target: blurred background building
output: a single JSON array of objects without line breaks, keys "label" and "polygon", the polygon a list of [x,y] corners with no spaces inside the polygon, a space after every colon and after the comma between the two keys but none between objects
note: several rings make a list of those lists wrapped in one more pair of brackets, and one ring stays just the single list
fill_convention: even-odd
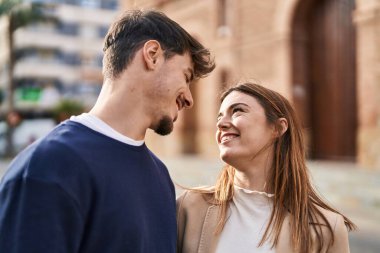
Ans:
[{"label": "blurred background building", "polygon": [[[29,137],[19,133],[14,133],[12,139],[14,152],[18,151],[31,141],[39,137],[41,132],[45,134],[54,124],[53,119],[59,116],[54,114],[56,109],[63,103],[61,108],[66,109],[78,106],[85,110],[91,108],[95,102],[100,90],[103,79],[102,74],[103,40],[109,26],[114,19],[118,12],[118,0],[43,0],[29,1],[25,0],[15,5],[13,9],[1,16],[0,27],[0,88],[3,99],[0,109],[0,115],[4,120],[9,119],[9,113],[14,112],[21,120],[21,124],[29,123],[25,129],[29,129]],[[20,5],[29,10],[33,4],[38,4],[40,13],[44,18],[39,22],[28,21],[29,23],[11,32],[13,38],[10,43],[8,30],[10,26],[11,11],[16,12]],[[7,143],[5,130],[4,129],[0,150],[5,152]],[[10,67],[12,68],[13,82],[9,83],[8,72]],[[13,63],[10,63],[10,49],[13,57]],[[7,0],[1,2],[12,2]]]},{"label": "blurred background building", "polygon": [[[158,155],[170,157],[187,154],[213,158],[219,155],[214,139],[216,116],[219,105],[218,97],[224,88],[241,80],[253,80],[280,92],[292,101],[303,123],[308,145],[308,154],[311,159],[356,162],[363,167],[380,169],[380,0],[289,0],[283,1],[265,0],[118,0],[59,0],[23,0],[30,4],[38,2],[44,6],[44,12],[50,18],[17,29],[13,34],[13,43],[11,48],[6,32],[10,24],[5,14],[0,16],[0,116],[3,125],[8,118],[15,119],[15,125],[23,124],[29,119],[53,119],[55,107],[67,99],[79,102],[84,111],[93,105],[101,87],[102,42],[109,25],[119,12],[133,8],[159,9],[175,20],[212,51],[215,56],[217,68],[208,78],[200,80],[191,87],[196,102],[193,108],[182,113],[171,136],[162,137],[149,133],[147,142]],[[9,47],[12,49],[14,60],[12,67],[12,85],[7,78],[9,69]],[[0,154],[4,137],[0,134]],[[10,112],[15,112],[17,117],[9,117]],[[33,140],[38,137],[38,130],[35,137],[23,138]],[[0,133],[5,126],[0,125]],[[20,143],[17,150],[23,147]]]},{"label": "blurred background building", "polygon": [[196,103],[192,109],[184,113],[173,134],[162,142],[160,137],[152,135],[151,141],[156,150],[164,155],[197,154],[208,157],[216,156],[218,152],[215,145],[214,136],[219,93],[227,86],[242,80],[252,79],[264,85],[280,92],[292,101],[303,123],[308,143],[309,157],[313,159],[340,161],[358,161],[363,167],[380,168],[380,0],[289,0],[283,1],[265,0],[121,0],[121,6],[123,10],[137,7],[159,9],[182,25],[194,36],[212,50],[216,57],[217,68],[207,79],[201,80],[192,87]]}]

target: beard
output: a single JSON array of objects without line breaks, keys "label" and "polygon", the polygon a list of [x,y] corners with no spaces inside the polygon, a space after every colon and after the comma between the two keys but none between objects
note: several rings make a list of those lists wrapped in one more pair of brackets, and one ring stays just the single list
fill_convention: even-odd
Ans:
[{"label": "beard", "polygon": [[173,122],[171,118],[167,116],[163,116],[158,123],[157,127],[154,130],[154,132],[162,136],[167,135],[171,133],[173,129]]}]

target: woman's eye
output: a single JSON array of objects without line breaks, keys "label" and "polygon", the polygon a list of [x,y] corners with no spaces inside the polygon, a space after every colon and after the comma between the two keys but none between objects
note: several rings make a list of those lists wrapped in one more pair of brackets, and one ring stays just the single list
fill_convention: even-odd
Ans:
[{"label": "woman's eye", "polygon": [[234,107],[236,108],[233,108],[232,113],[241,112],[243,112],[243,109],[238,107]]}]

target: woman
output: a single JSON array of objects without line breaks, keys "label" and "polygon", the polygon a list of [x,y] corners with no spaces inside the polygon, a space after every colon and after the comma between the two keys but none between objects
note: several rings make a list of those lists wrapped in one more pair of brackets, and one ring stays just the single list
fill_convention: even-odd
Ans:
[{"label": "woman", "polygon": [[227,164],[221,173],[214,187],[188,190],[177,200],[178,236],[178,253],[275,252],[279,253],[290,252],[311,253],[318,252],[349,252],[347,229],[351,230],[356,227],[351,221],[325,202],[312,187],[305,162],[305,150],[301,132],[301,127],[296,118],[295,113],[288,101],[278,93],[253,83],[242,83],[226,91],[221,98],[222,102],[218,116],[216,138],[219,147],[221,159]]}]

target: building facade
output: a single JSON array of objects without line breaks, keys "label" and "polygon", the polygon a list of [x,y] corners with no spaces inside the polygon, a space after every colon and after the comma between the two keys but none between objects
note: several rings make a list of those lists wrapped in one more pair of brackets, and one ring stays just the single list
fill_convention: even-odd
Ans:
[{"label": "building facade", "polygon": [[151,134],[148,141],[155,151],[164,155],[197,154],[207,157],[216,157],[218,152],[214,139],[216,127],[216,115],[219,105],[218,96],[225,87],[242,80],[252,80],[280,92],[292,101],[303,124],[308,146],[308,156],[313,159],[340,161],[355,161],[365,167],[380,169],[380,0],[289,0],[285,1],[237,0],[121,0],[121,6],[123,10],[134,8],[159,9],[175,20],[205,45],[210,48],[215,56],[217,68],[210,76],[194,84],[192,88],[195,101],[194,108],[187,111],[182,114],[173,134],[168,137],[161,137]]},{"label": "building facade", "polygon": [[108,28],[119,12],[119,4],[117,0],[25,0],[18,8],[34,6],[40,6],[44,17],[43,21],[31,23],[14,31],[13,36],[9,36],[9,13],[0,17],[0,144],[0,156],[12,156],[40,137],[45,135],[58,123],[73,114],[77,114],[92,107],[95,102],[100,91],[103,80],[102,73],[103,41]]},{"label": "building facade", "polygon": [[[44,5],[44,11],[50,18],[42,22],[34,23],[15,31],[13,37],[14,42],[13,51],[15,62],[13,74],[14,92],[13,98],[15,110],[21,114],[32,115],[37,112],[51,111],[62,99],[79,100],[87,109],[93,105],[99,93],[103,79],[102,74],[103,40],[109,26],[118,13],[118,2],[114,0],[66,0],[62,1],[46,0],[33,1]],[[9,48],[6,40],[0,43],[1,50],[0,59],[1,63],[0,78],[0,86],[5,95],[5,100],[0,109],[0,114],[6,114],[9,110],[7,101],[9,92],[8,82],[6,78],[6,69],[8,68]],[[0,30],[1,34],[6,35],[7,24],[4,17]],[[6,36],[1,35],[2,39]]]}]

